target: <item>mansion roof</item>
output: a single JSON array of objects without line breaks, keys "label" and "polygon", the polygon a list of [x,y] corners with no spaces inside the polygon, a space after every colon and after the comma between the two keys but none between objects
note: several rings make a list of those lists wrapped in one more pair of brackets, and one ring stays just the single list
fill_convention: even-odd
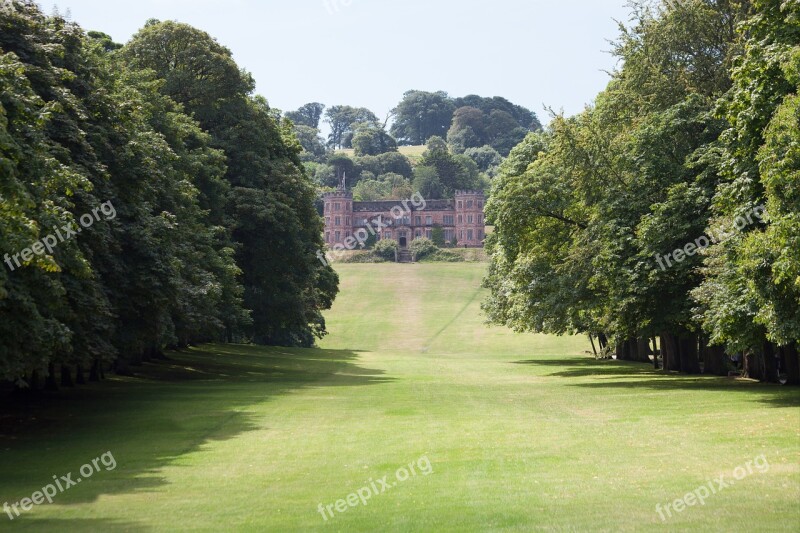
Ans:
[{"label": "mansion roof", "polygon": [[[357,202],[353,202],[353,212],[372,212],[389,211],[393,208],[401,204],[396,200],[392,201]],[[424,209],[417,207],[410,203],[406,205],[409,211],[440,211],[455,210],[455,204],[454,200],[428,200]]]}]

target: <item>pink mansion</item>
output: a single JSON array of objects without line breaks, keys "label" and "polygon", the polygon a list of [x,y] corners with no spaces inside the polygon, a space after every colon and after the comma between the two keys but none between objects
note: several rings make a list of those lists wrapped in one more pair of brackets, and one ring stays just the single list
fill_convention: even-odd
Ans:
[{"label": "pink mansion", "polygon": [[395,239],[404,250],[416,238],[432,238],[433,229],[438,226],[442,228],[445,242],[458,247],[482,247],[485,236],[484,206],[485,198],[483,191],[456,191],[454,198],[446,200],[434,200],[406,201],[355,202],[351,192],[341,190],[324,194],[325,242],[329,247],[342,246],[367,231],[374,232],[379,239]]}]

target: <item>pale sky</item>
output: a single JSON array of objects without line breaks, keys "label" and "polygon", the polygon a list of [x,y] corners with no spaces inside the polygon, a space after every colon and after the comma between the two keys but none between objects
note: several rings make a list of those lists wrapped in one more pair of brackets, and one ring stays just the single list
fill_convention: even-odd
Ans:
[{"label": "pale sky", "polygon": [[367,107],[383,118],[400,100],[405,90],[444,90],[452,96],[503,96],[536,112],[544,124],[549,121],[544,105],[573,114],[582,110],[609,82],[606,72],[616,67],[608,40],[618,37],[617,20],[627,22],[630,14],[623,0],[128,0],[47,0],[40,3],[48,14],[55,3],[62,13],[69,9],[72,19],[88,30],[105,31],[117,42],[126,42],[149,18],[183,21],[206,31],[231,50],[238,64],[254,74],[258,92],[279,109],[292,110],[307,102],[318,101],[330,106],[340,104]]}]

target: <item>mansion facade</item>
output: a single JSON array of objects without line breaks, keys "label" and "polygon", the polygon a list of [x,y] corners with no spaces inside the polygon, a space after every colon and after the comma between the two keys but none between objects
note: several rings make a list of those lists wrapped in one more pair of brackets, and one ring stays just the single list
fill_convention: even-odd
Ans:
[{"label": "mansion facade", "polygon": [[363,242],[370,233],[379,239],[394,239],[403,250],[415,239],[423,237],[432,239],[434,228],[439,227],[443,230],[445,243],[451,246],[476,248],[482,247],[485,236],[484,206],[485,198],[483,191],[456,191],[454,199],[438,200],[425,200],[417,194],[420,200],[364,202],[355,202],[351,192],[340,189],[324,195],[325,241],[329,248],[337,246],[351,249],[353,241]]}]

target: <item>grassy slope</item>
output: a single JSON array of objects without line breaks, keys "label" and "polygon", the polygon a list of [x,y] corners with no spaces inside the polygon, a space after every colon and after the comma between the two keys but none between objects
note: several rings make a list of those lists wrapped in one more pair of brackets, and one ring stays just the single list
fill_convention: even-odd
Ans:
[{"label": "grassy slope", "polygon": [[[116,471],[102,472],[10,525],[1,515],[2,530],[167,531],[185,529],[214,531],[365,530],[600,530],[794,531],[800,522],[800,398],[797,390],[718,379],[652,375],[645,365],[596,362],[579,354],[587,348],[584,339],[557,339],[484,328],[479,315],[481,264],[381,265],[339,265],[343,291],[328,319],[332,334],[319,350],[260,349],[247,347],[212,347],[175,356],[170,366],[146,367],[147,380],[121,379],[75,391],[60,408],[34,412],[38,419],[10,434],[0,426],[0,502],[16,500],[109,449],[119,462]],[[766,474],[755,474],[662,525],[654,509],[763,453],[772,465]],[[316,509],[318,503],[330,503],[426,454],[434,474],[414,477],[325,523]],[[13,423],[17,428],[32,415],[27,409]]]},{"label": "grassy slope", "polygon": [[[399,146],[398,149],[399,152],[404,155],[412,161],[412,163],[416,163],[422,156],[426,149],[427,149],[425,145],[421,145],[417,146]],[[355,153],[354,149],[342,149],[337,151],[345,154],[351,157],[354,157]]]}]

